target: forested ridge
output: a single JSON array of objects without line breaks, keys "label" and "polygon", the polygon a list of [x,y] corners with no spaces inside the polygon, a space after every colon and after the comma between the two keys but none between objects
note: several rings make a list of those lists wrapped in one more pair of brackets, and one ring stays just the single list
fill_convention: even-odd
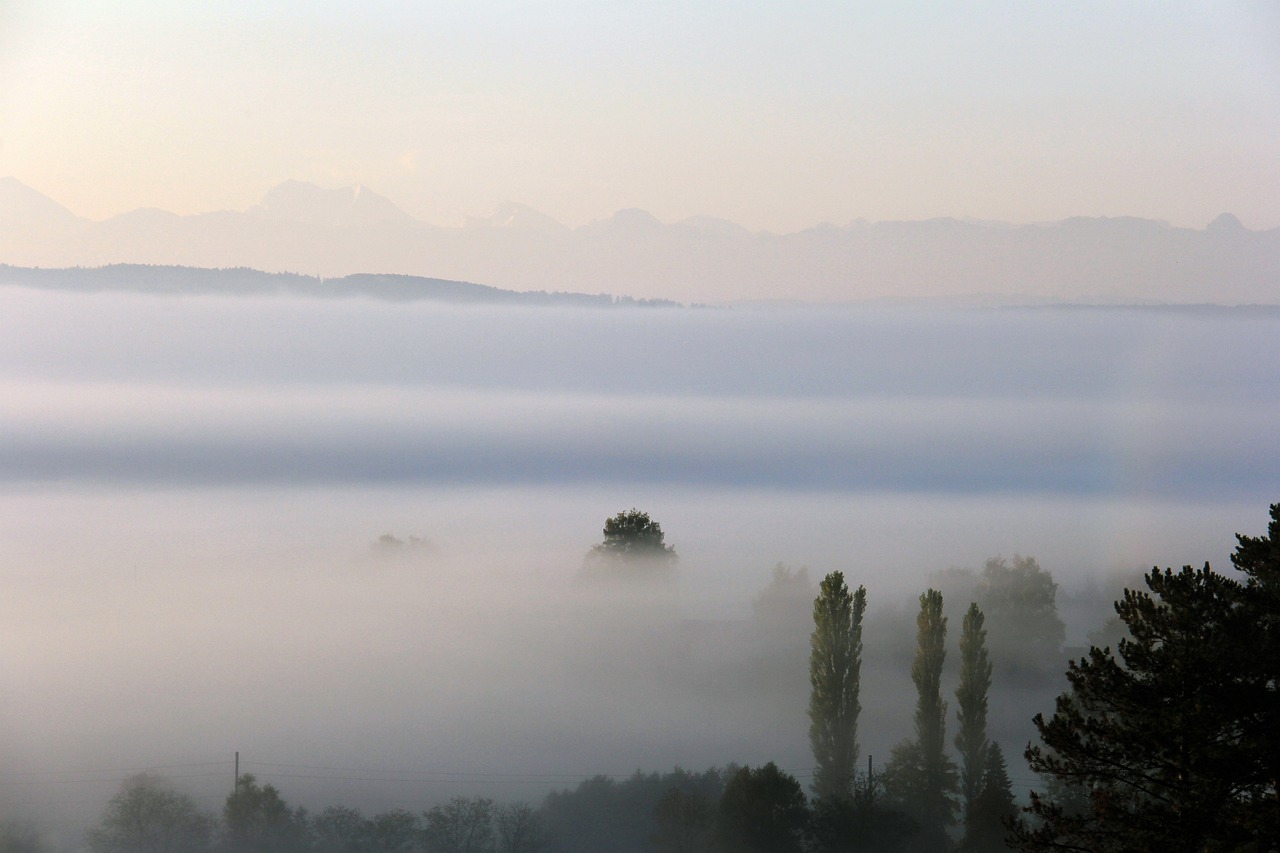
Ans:
[{"label": "forested ridge", "polygon": [[115,292],[169,295],[201,295],[246,296],[285,295],[312,298],[341,299],[358,297],[393,302],[425,301],[442,303],[492,305],[546,305],[598,307],[624,306],[675,307],[675,301],[573,292],[519,291],[470,282],[415,275],[359,273],[327,278],[288,272],[269,272],[243,267],[225,268],[123,263],[94,267],[44,268],[0,265],[0,284],[78,293]]}]

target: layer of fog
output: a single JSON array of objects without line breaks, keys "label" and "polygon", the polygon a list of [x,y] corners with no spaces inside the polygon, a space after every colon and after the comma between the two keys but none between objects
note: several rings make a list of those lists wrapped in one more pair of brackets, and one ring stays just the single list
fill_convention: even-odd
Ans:
[{"label": "layer of fog", "polygon": [[[73,771],[222,761],[224,771],[183,781],[214,807],[225,791],[231,753],[240,749],[249,768],[312,807],[344,801],[370,808],[415,807],[459,789],[535,798],[548,784],[598,772],[775,760],[803,775],[810,764],[805,738],[807,612],[802,607],[790,623],[753,630],[751,605],[778,560],[810,566],[811,581],[836,568],[870,589],[874,629],[869,626],[863,746],[878,757],[909,732],[909,656],[914,634],[913,599],[933,572],[955,565],[977,568],[990,554],[1034,553],[1064,584],[1064,599],[1082,595],[1094,605],[1071,624],[1068,643],[1078,644],[1109,615],[1092,589],[1110,570],[1209,560],[1225,567],[1233,530],[1257,528],[1263,515],[1258,506],[1142,505],[1051,499],[900,498],[621,490],[128,492],[41,489],[4,495],[5,586],[0,663],[6,679],[4,765],[17,782],[62,779]],[[636,497],[663,521],[682,558],[677,583],[661,592],[583,586],[578,579],[582,553],[598,536],[602,515]],[[1051,701],[1054,686],[999,685],[993,714],[1013,755],[1029,737],[1028,717]],[[65,813],[69,786],[35,787],[9,805],[49,802]],[[429,539],[430,547],[376,548],[379,532]],[[103,784],[84,800],[83,820],[91,820],[112,786]],[[953,643],[965,602],[951,602]],[[395,770],[414,771],[415,784],[388,781]]]},{"label": "layer of fog", "polygon": [[[0,703],[6,810],[71,834],[94,819],[126,769],[157,768],[214,810],[229,787],[231,754],[297,804],[419,809],[459,791],[536,800],[548,787],[594,773],[774,760],[803,776],[808,772],[804,603],[783,625],[754,622],[752,604],[778,561],[808,567],[811,584],[835,568],[870,590],[862,745],[879,760],[910,730],[913,600],[936,571],[1029,553],[1059,579],[1069,645],[1078,646],[1106,619],[1111,576],[1156,565],[1227,564],[1235,531],[1259,533],[1278,490],[1276,422],[1280,324],[1272,315],[1148,312],[630,312],[477,310],[265,300],[78,297],[0,292],[8,334],[0,338],[0,575],[0,670],[8,686]],[[656,592],[583,586],[577,573],[606,516],[634,505],[653,513],[682,557],[675,583]],[[1050,706],[1057,684],[1001,684],[992,719],[1011,758],[1030,738],[1029,714]],[[953,659],[963,602],[948,602]],[[397,549],[373,546],[383,532],[407,542]]]},{"label": "layer of fog", "polygon": [[1275,309],[1153,308],[934,309],[817,307],[788,309],[617,310],[483,307],[275,298],[172,297],[123,294],[67,294],[4,286],[0,291],[6,334],[0,338],[0,367],[5,377],[57,381],[199,385],[375,384],[590,394],[743,397],[949,397],[1260,401],[1276,389],[1276,334],[1280,314]]},{"label": "layer of fog", "polygon": [[587,309],[481,309],[275,300],[53,295],[14,289],[0,294],[13,333],[0,343],[0,411],[9,432],[0,456],[0,480],[170,484],[408,483],[441,484],[647,483],[902,492],[1019,492],[1238,498],[1265,493],[1280,477],[1272,426],[1280,409],[1276,372],[1280,318],[1275,312],[995,311],[595,311]]}]

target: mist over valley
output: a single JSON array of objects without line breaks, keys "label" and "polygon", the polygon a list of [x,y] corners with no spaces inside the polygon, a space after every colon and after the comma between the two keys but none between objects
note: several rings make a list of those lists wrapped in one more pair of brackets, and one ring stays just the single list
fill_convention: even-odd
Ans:
[{"label": "mist over valley", "polygon": [[[837,569],[869,591],[860,742],[878,764],[910,730],[916,598],[928,586],[944,589],[953,635],[987,558],[1033,555],[1058,584],[1065,647],[1077,650],[1105,625],[1118,590],[1152,565],[1225,564],[1237,530],[1257,529],[1280,476],[1276,439],[1280,318],[1268,309],[878,307],[703,310],[501,305],[44,290],[0,287],[8,333],[0,342],[0,533],[5,544],[4,648],[7,812],[68,845],[95,821],[126,771],[154,768],[216,812],[231,784],[230,756],[297,805],[422,810],[458,794],[531,801],[594,775],[774,762],[807,783],[813,772],[807,734],[808,646],[817,580]],[[680,556],[672,575],[654,583],[590,582],[582,566],[605,518],[633,506],[653,514]],[[1016,757],[1034,733],[1028,719],[1062,689],[1061,666],[1005,671],[995,645],[991,735],[1003,745],[1019,788],[1033,781]],[[943,695],[954,689],[954,648]]]}]

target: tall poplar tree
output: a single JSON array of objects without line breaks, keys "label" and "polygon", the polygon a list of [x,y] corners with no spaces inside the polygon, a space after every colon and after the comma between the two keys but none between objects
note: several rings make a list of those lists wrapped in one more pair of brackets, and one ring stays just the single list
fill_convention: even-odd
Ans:
[{"label": "tall poplar tree", "polygon": [[954,742],[961,759],[960,769],[962,805],[966,826],[970,825],[974,802],[981,791],[987,760],[987,727],[988,693],[991,682],[992,669],[985,643],[984,615],[976,603],[971,603],[963,621],[960,642],[961,665],[959,686],[956,690],[958,729]]},{"label": "tall poplar tree", "polygon": [[814,630],[811,637],[810,675],[812,689],[809,708],[811,745],[816,763],[813,790],[820,799],[828,799],[851,795],[858,753],[857,722],[860,710],[859,693],[862,640],[862,620],[866,605],[866,590],[861,586],[851,594],[841,572],[832,572],[823,579],[813,608]]},{"label": "tall poplar tree", "polygon": [[921,610],[917,620],[918,632],[917,654],[912,669],[912,677],[919,693],[915,720],[924,784],[922,807],[925,819],[943,824],[952,823],[954,806],[951,797],[955,784],[955,768],[945,753],[946,702],[941,698],[940,681],[946,654],[945,648],[947,620],[943,615],[943,599],[940,592],[930,589],[921,597]]},{"label": "tall poplar tree", "polygon": [[916,820],[920,828],[919,840],[922,849],[947,845],[945,828],[954,822],[954,794],[957,783],[956,767],[945,753],[945,726],[946,702],[941,698],[940,683],[945,654],[946,618],[942,615],[943,600],[940,592],[930,589],[920,597],[920,610],[917,620],[917,649],[911,675],[918,694],[915,716],[916,738],[902,743],[894,748],[885,775],[886,790],[895,804]]}]

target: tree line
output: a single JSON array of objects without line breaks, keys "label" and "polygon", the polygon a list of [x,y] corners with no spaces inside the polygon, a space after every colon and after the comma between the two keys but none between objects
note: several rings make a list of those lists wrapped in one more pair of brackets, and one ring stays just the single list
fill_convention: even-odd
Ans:
[{"label": "tree line", "polygon": [[[1145,577],[1146,590],[1127,589],[1114,608],[1125,629],[1115,648],[1092,646],[1085,657],[1067,664],[1068,691],[1058,697],[1054,713],[1033,718],[1041,743],[1027,745],[1024,758],[1046,783],[1021,810],[1016,809],[1000,748],[986,739],[985,723],[992,668],[985,647],[984,614],[971,603],[962,626],[956,765],[945,752],[946,705],[939,691],[947,625],[940,593],[931,589],[921,596],[913,677],[918,696],[914,718],[915,736],[895,746],[878,789],[870,774],[860,782],[856,772],[859,661],[865,588],[850,593],[839,573],[827,575],[815,606],[811,663],[811,737],[817,769],[812,821],[828,823],[814,850],[980,850],[1016,848],[1026,851],[1280,851],[1280,504],[1273,504],[1266,537],[1239,536],[1232,562],[1241,579],[1219,575],[1211,567],[1153,570]],[[958,832],[950,832],[959,812],[964,817]],[[896,813],[910,823],[886,821]]]},{"label": "tree line", "polygon": [[[362,851],[449,853],[640,853],[843,853],[847,851],[1225,851],[1280,851],[1280,504],[1275,504],[1266,536],[1239,536],[1232,562],[1240,578],[1222,576],[1211,569],[1151,570],[1142,589],[1126,589],[1114,608],[1123,630],[1116,645],[1094,646],[1066,669],[1069,689],[1057,698],[1055,712],[1033,719],[1040,742],[1028,744],[1023,757],[1042,780],[1022,807],[1016,803],[1004,753],[986,731],[994,664],[988,645],[986,613],[971,601],[960,625],[954,737],[947,741],[948,706],[940,688],[949,631],[941,592],[931,588],[920,596],[911,677],[917,693],[910,736],[895,746],[883,768],[861,768],[857,725],[864,700],[861,683],[866,588],[851,589],[840,571],[824,576],[813,604],[809,664],[809,738],[815,763],[808,795],[795,775],[772,764],[633,775],[624,781],[601,776],[547,796],[541,805],[499,804],[486,797],[458,797],[418,813],[397,810],[367,817],[356,809],[334,805],[314,815],[288,805],[275,787],[241,776],[217,820],[159,778],[145,775],[126,781],[88,839],[95,853],[267,853],[358,853]],[[639,559],[668,572],[677,558],[656,522],[636,509],[607,521],[604,540],[585,561],[593,574],[612,561]],[[1003,572],[1047,589],[1033,562],[989,562],[983,574],[998,581]],[[1060,620],[1027,637],[1062,635]],[[1006,576],[1001,590],[1019,587]]]}]

